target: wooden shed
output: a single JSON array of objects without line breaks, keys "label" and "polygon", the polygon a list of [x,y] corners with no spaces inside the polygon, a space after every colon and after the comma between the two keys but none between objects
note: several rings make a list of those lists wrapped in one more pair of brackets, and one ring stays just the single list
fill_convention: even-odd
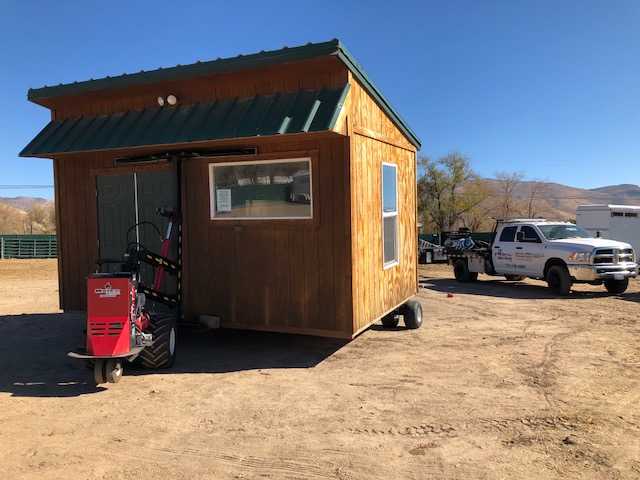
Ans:
[{"label": "wooden shed", "polygon": [[[351,338],[411,298],[417,291],[416,154],[420,141],[338,40],[302,46],[29,90],[28,99],[51,110],[51,120],[19,155],[53,159],[57,216],[60,306],[64,311],[83,311],[86,307],[85,277],[96,270],[96,259],[123,254],[130,225],[140,221],[160,222],[153,212],[158,207],[175,207],[182,212],[182,244],[174,253],[182,263],[182,276],[175,285],[186,321],[202,315],[218,317],[223,327],[274,331]],[[153,247],[154,235],[143,228],[135,233]]]}]

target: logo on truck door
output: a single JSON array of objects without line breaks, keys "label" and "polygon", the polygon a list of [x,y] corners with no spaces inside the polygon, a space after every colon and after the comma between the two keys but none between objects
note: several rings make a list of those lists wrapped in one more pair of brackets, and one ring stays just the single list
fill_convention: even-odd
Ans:
[{"label": "logo on truck door", "polygon": [[121,290],[116,288],[115,290],[112,286],[108,281],[103,288],[96,288],[93,293],[97,294],[100,298],[114,298],[120,296]]}]

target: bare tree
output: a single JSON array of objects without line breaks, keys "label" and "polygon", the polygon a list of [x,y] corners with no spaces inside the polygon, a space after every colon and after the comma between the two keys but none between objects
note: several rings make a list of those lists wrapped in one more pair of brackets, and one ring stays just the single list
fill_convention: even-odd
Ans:
[{"label": "bare tree", "polygon": [[547,190],[547,186],[545,182],[536,180],[528,182],[528,189],[526,203],[527,201],[527,218],[536,218],[539,214],[539,210],[538,212],[540,202],[544,197]]},{"label": "bare tree", "polygon": [[25,219],[25,233],[55,233],[55,209],[53,203],[45,203],[43,204],[35,204],[28,209]]},{"label": "bare tree", "polygon": [[510,218],[517,214],[521,210],[515,194],[517,187],[521,184],[524,177],[523,173],[519,172],[499,172],[496,174],[498,203],[497,206],[497,215],[503,218]]}]

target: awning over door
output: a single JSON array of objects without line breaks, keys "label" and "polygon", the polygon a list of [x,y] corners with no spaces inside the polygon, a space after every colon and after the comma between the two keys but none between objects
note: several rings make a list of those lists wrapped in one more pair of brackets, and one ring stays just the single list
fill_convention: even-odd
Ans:
[{"label": "awning over door", "polygon": [[333,130],[349,89],[348,84],[341,88],[316,91],[301,90],[297,92],[262,95],[249,98],[220,100],[215,102],[172,107],[168,106],[92,117],[79,117],[50,122],[19,154],[24,157],[45,157],[55,154],[104,150],[144,146],[163,145],[247,137]]}]

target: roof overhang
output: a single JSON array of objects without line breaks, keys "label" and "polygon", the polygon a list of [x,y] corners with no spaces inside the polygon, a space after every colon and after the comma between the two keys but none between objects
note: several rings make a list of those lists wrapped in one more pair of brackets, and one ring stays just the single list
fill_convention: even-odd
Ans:
[{"label": "roof overhang", "polygon": [[240,99],[229,99],[213,102],[171,107],[159,107],[113,114],[89,117],[84,116],[51,121],[19,154],[24,157],[49,157],[62,154],[132,148],[160,145],[166,146],[229,139],[327,131],[333,130],[342,109],[350,87],[348,83],[341,88],[316,91],[302,90],[290,93],[279,93]]}]

